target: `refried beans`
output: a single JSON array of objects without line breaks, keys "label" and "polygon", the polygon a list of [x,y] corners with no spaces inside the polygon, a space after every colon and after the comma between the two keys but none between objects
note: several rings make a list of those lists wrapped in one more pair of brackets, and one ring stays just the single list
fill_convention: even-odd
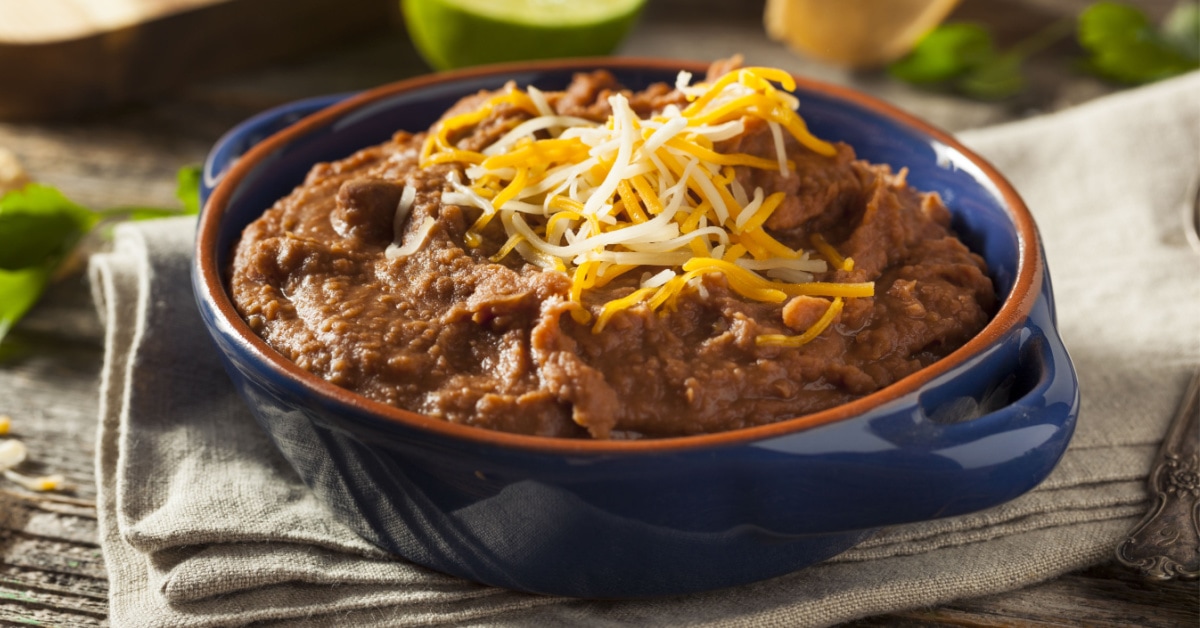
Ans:
[{"label": "refried beans", "polygon": [[[996,296],[983,261],[950,232],[950,213],[936,194],[919,192],[905,184],[905,171],[858,160],[852,147],[836,142],[828,156],[786,137],[787,170],[732,166],[741,189],[784,195],[761,229],[788,248],[813,250],[816,241],[854,264],[827,263],[814,282],[874,284],[873,296],[847,298],[832,310],[829,297],[798,295],[773,302],[748,298],[720,271],[697,275],[668,305],[655,309],[642,300],[610,314],[601,329],[594,323],[607,304],[634,294],[656,267],[629,272],[575,295],[569,272],[535,265],[514,252],[499,256],[510,237],[498,219],[474,231],[481,210],[442,200],[469,173],[462,162],[421,163],[426,134],[400,131],[389,141],[335,162],[315,164],[304,182],[245,229],[230,270],[230,287],[237,309],[255,333],[298,366],[332,383],[383,403],[451,422],[521,434],[608,439],[667,437],[719,432],[770,423],[825,409],[870,394],[944,357],[980,331],[994,312]],[[624,89],[605,71],[577,75],[566,91],[540,94],[554,114],[604,122],[613,112],[610,96],[623,93],[631,110],[644,117],[689,103],[680,90],[660,83],[638,93]],[[451,137],[455,150],[480,151],[532,116],[526,109],[501,102]],[[747,120],[740,135],[715,142],[714,150],[780,160],[776,130],[761,120]],[[761,341],[765,337],[796,337],[827,314],[835,315],[821,333],[797,346]],[[467,96],[442,119],[478,109],[494,92]],[[396,220],[400,205],[410,208],[403,220]],[[396,242],[408,249],[396,256]]]}]

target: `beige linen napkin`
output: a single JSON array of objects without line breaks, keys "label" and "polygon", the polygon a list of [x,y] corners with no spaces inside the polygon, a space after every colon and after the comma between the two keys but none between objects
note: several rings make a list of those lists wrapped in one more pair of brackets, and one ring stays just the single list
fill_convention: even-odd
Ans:
[{"label": "beige linen napkin", "polygon": [[1080,374],[1083,403],[1076,436],[1062,463],[1047,481],[1028,495],[982,513],[889,529],[827,563],[783,577],[723,591],[665,599],[607,602],[542,597],[494,589],[445,576],[386,555],[335,521],[305,488],[259,430],[226,378],[196,313],[187,274],[194,224],[180,219],[121,226],[112,253],[93,257],[90,273],[107,329],[97,461],[103,553],[110,573],[111,623],[115,626],[225,626],[259,621],[298,625],[613,625],[636,624],[821,626],[873,614],[1013,589],[1106,560],[1146,505],[1143,483],[1157,446],[1192,371],[1200,365],[1200,257],[1188,248],[1182,232],[1181,207],[1188,184],[1200,171],[1200,72],[1114,96],[1066,112],[966,134],[962,138],[1007,174],[1031,206],[1043,233],[1057,296],[1061,329]]}]

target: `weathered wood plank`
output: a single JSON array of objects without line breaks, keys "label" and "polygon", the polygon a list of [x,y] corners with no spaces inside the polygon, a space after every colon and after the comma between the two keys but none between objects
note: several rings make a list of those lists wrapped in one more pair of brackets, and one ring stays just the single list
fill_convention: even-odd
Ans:
[{"label": "weathered wood plank", "polygon": [[0,564],[101,579],[107,578],[100,549],[93,544],[81,544],[55,540],[11,530],[0,529]]},{"label": "weathered wood plank", "polygon": [[28,474],[62,474],[76,489],[67,493],[34,493],[0,479],[0,625],[107,626],[107,577],[99,551],[95,507],[94,452],[98,394],[98,376],[102,355],[102,329],[96,316],[87,285],[81,275],[73,275],[52,286],[42,301],[6,340],[0,356],[0,412],[12,417],[12,437],[21,438],[29,448],[29,459],[18,470]]},{"label": "weathered wood plank", "polygon": [[0,558],[0,625],[37,621],[44,625],[73,626],[96,626],[107,625],[108,588],[106,579],[91,576],[12,565]]},{"label": "weathered wood plank", "polygon": [[107,601],[94,598],[76,595],[70,592],[65,592],[31,589],[0,582],[0,600],[10,600],[20,602],[27,607],[66,610],[89,615],[98,619],[103,619],[107,617]]},{"label": "weathered wood plank", "polygon": [[69,594],[92,599],[104,601],[108,599],[108,585],[106,579],[83,575],[54,572],[12,565],[0,565],[0,582],[6,586],[41,591]]},{"label": "weathered wood plank", "polygon": [[[103,358],[102,330],[91,302],[90,292],[82,277],[77,275],[55,285],[5,340],[0,356],[0,413],[12,417],[10,436],[24,441],[29,452],[27,461],[17,469],[30,475],[62,474],[74,488],[66,495],[86,500],[95,499],[94,454],[100,365]],[[0,479],[0,490],[21,493],[22,489]]]},{"label": "weathered wood plank", "polygon": [[77,272],[64,276],[50,285],[34,309],[29,312],[14,333],[32,336],[39,344],[45,342],[53,346],[64,345],[60,351],[72,349],[81,353],[93,353],[102,356],[103,340],[103,330],[94,306],[90,290],[81,268],[77,268]]},{"label": "weathered wood plank", "polygon": [[22,500],[18,501],[0,496],[0,528],[15,532],[20,532],[31,536],[77,544],[83,546],[98,546],[97,522],[94,513],[78,507],[74,507],[85,514],[75,514],[58,509],[46,508],[35,502]]},{"label": "weathered wood plank", "polygon": [[84,613],[72,612],[68,610],[28,603],[22,600],[6,600],[0,597],[0,626],[18,626],[22,627],[37,626],[47,628],[96,628],[108,626],[107,619]]}]

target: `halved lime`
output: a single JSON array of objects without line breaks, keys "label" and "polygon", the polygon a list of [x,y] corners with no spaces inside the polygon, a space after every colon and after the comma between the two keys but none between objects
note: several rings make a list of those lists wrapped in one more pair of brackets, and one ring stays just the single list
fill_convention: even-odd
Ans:
[{"label": "halved lime", "polygon": [[551,58],[605,55],[613,51],[635,22],[646,0],[401,0],[401,6],[408,31],[417,50],[432,67],[441,70],[496,62]]}]

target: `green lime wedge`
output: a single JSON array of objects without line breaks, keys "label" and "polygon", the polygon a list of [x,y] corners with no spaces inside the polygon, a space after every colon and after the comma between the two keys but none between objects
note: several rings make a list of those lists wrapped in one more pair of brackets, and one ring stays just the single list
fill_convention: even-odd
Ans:
[{"label": "green lime wedge", "polygon": [[535,59],[605,55],[613,51],[636,21],[646,0],[401,0],[401,7],[409,34],[417,50],[434,69],[443,70],[489,63]]}]

